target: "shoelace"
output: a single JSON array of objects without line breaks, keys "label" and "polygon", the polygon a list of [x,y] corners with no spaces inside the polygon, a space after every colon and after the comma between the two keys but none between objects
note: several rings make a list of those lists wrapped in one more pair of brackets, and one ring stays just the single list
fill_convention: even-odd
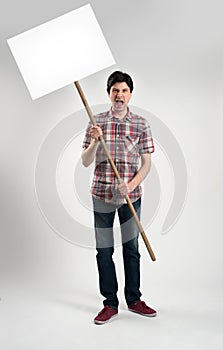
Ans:
[{"label": "shoelace", "polygon": [[103,307],[103,311],[102,309],[98,314],[98,316],[99,316],[107,311],[108,307],[108,305],[106,308],[106,305],[104,309]]}]

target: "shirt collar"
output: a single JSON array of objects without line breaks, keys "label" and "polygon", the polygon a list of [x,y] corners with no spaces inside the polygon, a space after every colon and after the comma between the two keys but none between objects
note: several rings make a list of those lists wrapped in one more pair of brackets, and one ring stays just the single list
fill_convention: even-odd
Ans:
[{"label": "shirt collar", "polygon": [[[127,113],[123,119],[120,121],[125,121],[125,120],[130,122],[132,121],[132,117],[129,107],[127,107]],[[109,112],[109,116],[112,118],[114,118],[118,119],[119,118],[115,117],[114,112],[113,114],[112,107]]]}]

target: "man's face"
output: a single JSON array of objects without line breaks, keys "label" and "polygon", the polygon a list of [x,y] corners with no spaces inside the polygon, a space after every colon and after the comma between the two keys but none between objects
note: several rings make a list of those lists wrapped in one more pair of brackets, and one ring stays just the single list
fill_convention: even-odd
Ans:
[{"label": "man's face", "polygon": [[125,82],[117,82],[112,86],[110,90],[109,97],[111,101],[112,105],[112,108],[114,112],[119,112],[119,113],[125,110],[126,110],[128,104],[132,95],[128,86]]}]

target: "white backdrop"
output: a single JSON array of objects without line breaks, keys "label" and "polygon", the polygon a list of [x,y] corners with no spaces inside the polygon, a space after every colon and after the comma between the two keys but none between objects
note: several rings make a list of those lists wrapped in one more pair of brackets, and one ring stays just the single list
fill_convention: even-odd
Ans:
[{"label": "white backdrop", "polygon": [[[169,348],[196,349],[203,347],[218,349],[222,341],[222,255],[221,214],[223,189],[222,184],[221,132],[222,128],[223,59],[222,36],[223,32],[222,15],[223,5],[221,1],[181,0],[165,0],[131,2],[126,0],[109,2],[94,0],[91,4],[117,62],[115,66],[84,79],[82,84],[90,104],[94,105],[108,103],[105,88],[106,77],[116,68],[130,73],[134,77],[135,89],[131,103],[154,114],[164,122],[175,136],[183,151],[188,171],[188,194],[184,209],[177,223],[167,235],[160,234],[165,215],[163,206],[149,229],[149,237],[157,256],[157,263],[152,263],[145,248],[141,243],[143,298],[158,310],[159,316],[152,321],[127,313],[123,295],[123,273],[120,248],[116,250],[115,256],[120,284],[119,293],[121,304],[120,319],[102,328],[92,325],[92,319],[102,306],[98,290],[94,250],[72,245],[57,235],[44,219],[39,209],[35,195],[34,176],[35,165],[41,145],[51,130],[65,118],[83,107],[72,85],[35,101],[31,99],[8,47],[6,39],[88,3],[84,1],[35,1],[22,0],[18,2],[9,1],[1,5],[0,17],[1,29],[0,51],[1,55],[0,78],[1,115],[0,142],[1,173],[0,188],[1,193],[0,280],[0,317],[2,333],[0,337],[1,347],[5,349],[74,349],[86,349],[88,342],[93,350],[107,342],[109,349],[114,347],[122,349],[125,343],[129,349],[144,349],[149,343],[159,349]],[[165,178],[165,167],[160,166],[161,191],[164,202],[169,200],[168,182]],[[80,158],[81,144],[74,156]],[[159,161],[154,153],[154,162],[159,166]],[[87,123],[87,116],[82,126]]]}]

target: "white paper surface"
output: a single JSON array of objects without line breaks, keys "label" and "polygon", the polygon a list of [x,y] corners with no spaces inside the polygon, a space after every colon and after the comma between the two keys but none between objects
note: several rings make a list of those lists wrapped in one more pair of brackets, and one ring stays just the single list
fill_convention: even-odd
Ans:
[{"label": "white paper surface", "polygon": [[33,100],[40,97],[81,79],[108,67],[116,63],[95,16],[90,4],[82,7],[36,27],[9,39],[7,41],[29,91]]}]

